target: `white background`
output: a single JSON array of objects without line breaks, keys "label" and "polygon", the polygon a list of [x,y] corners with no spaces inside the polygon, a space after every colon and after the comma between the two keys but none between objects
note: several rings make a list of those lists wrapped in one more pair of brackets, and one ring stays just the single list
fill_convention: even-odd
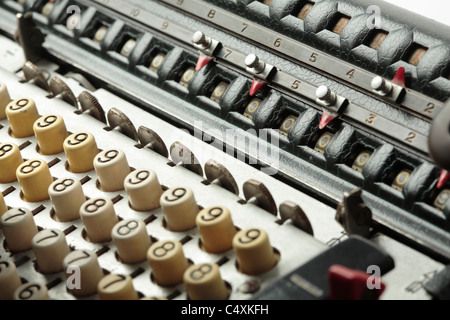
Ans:
[{"label": "white background", "polygon": [[427,17],[445,24],[450,25],[450,0],[383,0],[385,1],[406,9]]}]

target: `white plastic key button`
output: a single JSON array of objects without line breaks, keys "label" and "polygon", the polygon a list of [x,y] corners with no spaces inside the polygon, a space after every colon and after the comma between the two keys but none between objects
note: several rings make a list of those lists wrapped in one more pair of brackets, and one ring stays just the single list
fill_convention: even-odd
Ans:
[{"label": "white plastic key button", "polygon": [[112,231],[112,238],[117,249],[118,254],[122,262],[132,264],[141,262],[146,260],[146,255],[151,243],[150,237],[147,232],[145,223],[141,220],[131,219],[123,220],[115,225]]},{"label": "white plastic key button", "polygon": [[70,252],[64,233],[62,231],[54,229],[44,229],[35,235],[32,240],[32,246],[39,269],[42,273],[55,273],[63,270],[63,260]]},{"label": "white plastic key button", "polygon": [[160,199],[163,192],[155,171],[150,170],[136,170],[128,175],[125,179],[124,186],[128,196],[131,207],[135,210],[140,211],[149,211],[158,208],[160,205]]},{"label": "white plastic key button", "polygon": [[85,202],[80,209],[80,215],[85,227],[89,240],[95,243],[101,243],[111,241],[111,233],[113,228],[118,221],[118,218],[115,212],[113,202],[108,198],[96,198]]},{"label": "white plastic key button", "polygon": [[12,261],[6,260],[0,260],[0,300],[11,300],[14,298],[14,294],[16,289],[21,286],[21,280],[18,273],[15,265]]},{"label": "white plastic key button", "polygon": [[198,206],[196,203],[193,192],[187,188],[173,188],[164,192],[161,197],[160,202],[162,209],[163,209],[167,226],[172,231],[185,231],[194,228],[196,225],[196,217],[199,211]]},{"label": "white plastic key button", "polygon": [[69,291],[74,295],[78,297],[90,296],[96,293],[98,284],[104,275],[103,271],[99,264],[97,256],[94,252],[87,250],[76,250],[68,254],[63,261],[63,267],[65,271],[67,280],[66,283]]},{"label": "white plastic key button", "polygon": [[0,224],[7,243],[9,248],[13,252],[19,252],[28,250],[32,248],[32,239],[37,234],[38,230],[32,214],[30,210],[23,208],[15,208],[6,212],[0,219]]},{"label": "white plastic key button", "polygon": [[49,195],[52,201],[53,206],[56,218],[62,222],[66,222],[76,220],[80,218],[80,209],[82,205],[86,202],[86,198],[83,191],[80,181],[74,179],[68,178],[57,180],[50,185],[49,190]]},{"label": "white plastic key button", "polygon": [[102,152],[95,157],[94,163],[94,167],[96,171],[100,185],[102,190],[106,192],[112,192],[119,191],[124,189],[124,183],[125,179],[130,172],[131,171],[129,166],[125,155],[122,151],[113,149],[111,150],[107,150]]},{"label": "white plastic key button", "polygon": [[139,299],[138,295],[133,286],[132,279],[129,275],[109,274],[102,279],[98,284],[98,294],[101,300],[137,300]]}]

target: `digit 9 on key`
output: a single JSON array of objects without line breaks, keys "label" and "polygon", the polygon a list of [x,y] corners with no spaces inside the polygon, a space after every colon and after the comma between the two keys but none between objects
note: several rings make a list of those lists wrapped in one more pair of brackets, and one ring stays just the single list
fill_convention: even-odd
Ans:
[{"label": "digit 9 on key", "polygon": [[34,123],[33,130],[36,137],[40,153],[44,155],[54,155],[60,153],[64,151],[63,144],[65,140],[68,136],[68,133],[64,121],[61,116],[57,115],[48,115],[39,119]]},{"label": "digit 9 on key", "polygon": [[95,139],[92,134],[85,132],[70,135],[64,142],[63,147],[67,158],[68,168],[71,172],[76,173],[85,173],[90,171],[94,169],[94,165],[93,162],[95,157],[99,152]]},{"label": "digit 9 on key", "polygon": [[243,274],[256,275],[264,273],[273,268],[277,263],[277,259],[271,246],[267,233],[263,230],[258,228],[242,230],[237,233],[233,239],[233,246],[236,252],[239,269]]},{"label": "digit 9 on key", "polygon": [[31,99],[25,98],[12,101],[6,108],[6,113],[10,126],[11,131],[11,135],[16,138],[22,138],[29,137],[34,135],[33,126],[35,122],[39,117],[39,114],[34,101]]},{"label": "digit 9 on key", "polygon": [[173,188],[164,192],[161,197],[160,202],[162,208],[164,212],[166,222],[169,230],[174,231],[185,231],[194,228],[196,225],[196,217],[199,211],[198,207],[195,200],[193,192],[189,189],[185,188]]}]

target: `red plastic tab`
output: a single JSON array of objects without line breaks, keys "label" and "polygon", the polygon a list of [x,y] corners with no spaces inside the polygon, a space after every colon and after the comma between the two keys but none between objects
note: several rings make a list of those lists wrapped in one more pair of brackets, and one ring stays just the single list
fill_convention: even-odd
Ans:
[{"label": "red plastic tab", "polygon": [[212,58],[204,55],[202,54],[201,53],[197,62],[195,70],[198,71],[200,70],[207,64],[212,60]]},{"label": "red plastic tab", "polygon": [[392,80],[392,83],[399,85],[405,88],[406,88],[405,79],[405,71],[404,67],[399,67],[399,68],[396,73],[396,74]]},{"label": "red plastic tab", "polygon": [[251,86],[249,94],[252,96],[266,84],[267,82],[257,78],[253,78],[253,82]]},{"label": "red plastic tab", "polygon": [[[332,265],[328,271],[328,276],[330,293],[329,298],[331,300],[361,300],[368,297],[367,293],[370,291],[373,295],[368,295],[373,298],[379,298],[385,289],[385,284],[378,278],[374,278],[377,282],[374,286],[373,275],[357,270],[350,269],[341,265]],[[374,287],[373,289],[369,288],[369,285]],[[380,284],[377,289],[376,284]]]},{"label": "red plastic tab", "polygon": [[437,188],[440,189],[442,188],[449,179],[450,177],[450,173],[448,171],[444,170],[442,170],[440,174],[440,176],[437,183]]},{"label": "red plastic tab", "polygon": [[321,119],[319,125],[319,129],[322,129],[326,127],[330,122],[336,118],[337,117],[330,114],[325,111],[324,111]]}]

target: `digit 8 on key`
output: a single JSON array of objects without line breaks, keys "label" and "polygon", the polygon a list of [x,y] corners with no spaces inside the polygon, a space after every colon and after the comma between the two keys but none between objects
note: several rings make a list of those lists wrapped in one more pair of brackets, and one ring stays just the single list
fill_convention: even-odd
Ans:
[{"label": "digit 8 on key", "polygon": [[182,283],[184,271],[188,268],[189,265],[187,260],[184,255],[181,243],[177,241],[169,240],[155,242],[148,250],[147,255],[148,261],[152,269],[152,274],[156,282],[161,286],[173,286]]},{"label": "digit 8 on key", "polygon": [[211,263],[202,263],[204,264],[191,265],[185,272],[183,278],[190,299],[195,300],[225,300],[228,296],[228,290],[224,281],[221,277],[218,265]]},{"label": "digit 8 on key", "polygon": [[23,163],[23,159],[20,150],[16,144],[12,143],[4,143],[0,145],[0,183],[9,183],[13,182],[17,180],[16,171],[19,166]]},{"label": "digit 8 on key", "polygon": [[28,202],[38,202],[49,199],[49,195],[48,190],[53,181],[49,168],[46,162],[42,160],[30,160],[25,162],[18,167],[16,172],[17,178],[21,187],[23,195],[24,200]]}]

